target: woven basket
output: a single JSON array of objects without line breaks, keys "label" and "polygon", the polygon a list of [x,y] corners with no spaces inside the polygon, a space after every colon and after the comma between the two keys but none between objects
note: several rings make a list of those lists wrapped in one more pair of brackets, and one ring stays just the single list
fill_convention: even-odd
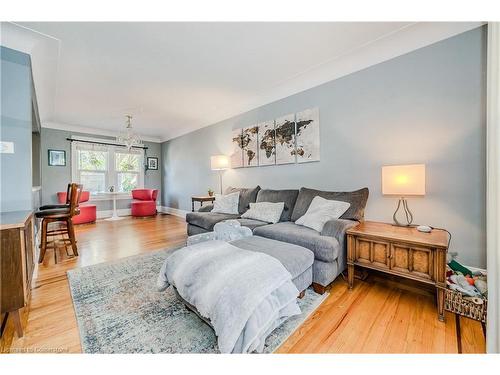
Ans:
[{"label": "woven basket", "polygon": [[463,295],[459,292],[447,289],[445,291],[445,310],[470,318],[476,320],[486,323],[487,309],[487,300],[485,297],[483,300],[483,304],[477,304],[469,300],[464,299]]}]

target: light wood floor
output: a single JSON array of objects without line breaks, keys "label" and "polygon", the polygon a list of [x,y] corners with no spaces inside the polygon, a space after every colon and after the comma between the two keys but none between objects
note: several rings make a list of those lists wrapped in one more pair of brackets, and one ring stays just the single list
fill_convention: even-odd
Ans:
[{"label": "light wood floor", "polygon": [[[378,352],[401,353],[483,353],[485,349],[484,333],[480,323],[466,318],[455,319],[453,314],[447,312],[445,324],[437,320],[433,296],[391,282],[383,283],[376,277],[370,277],[365,281],[356,280],[354,290],[348,290],[345,282],[341,277],[333,283],[329,296],[298,330],[279,348],[278,353],[373,353]],[[77,226],[77,237],[80,256],[76,258],[68,258],[63,251],[59,251],[58,264],[54,264],[53,252],[49,250],[43,264],[38,267],[27,318],[27,324],[24,337],[19,339],[15,336],[10,345],[12,352],[64,352],[77,353],[81,351],[79,335],[66,275],[67,270],[182,244],[186,238],[186,226],[184,220],[170,215],[159,215],[155,218],[128,218],[117,222],[101,221],[97,223]]]}]

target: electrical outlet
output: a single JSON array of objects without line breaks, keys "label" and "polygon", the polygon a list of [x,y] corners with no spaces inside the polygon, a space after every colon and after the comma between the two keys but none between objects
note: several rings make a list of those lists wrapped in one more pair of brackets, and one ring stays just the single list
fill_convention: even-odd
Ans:
[{"label": "electrical outlet", "polygon": [[0,153],[13,154],[14,152],[14,142],[10,142],[2,141],[0,143]]}]

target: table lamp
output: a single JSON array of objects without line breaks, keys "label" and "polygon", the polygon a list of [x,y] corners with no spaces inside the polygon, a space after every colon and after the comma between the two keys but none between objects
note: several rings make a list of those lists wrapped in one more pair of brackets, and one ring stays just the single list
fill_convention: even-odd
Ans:
[{"label": "table lamp", "polygon": [[229,160],[228,156],[224,155],[213,155],[215,156],[211,156],[211,170],[219,171],[220,186],[220,190],[221,194],[223,193],[222,188],[222,174],[223,170],[225,170],[229,168]]},{"label": "table lamp", "polygon": [[[400,197],[396,210],[393,215],[394,223],[399,226],[410,226],[413,221],[413,215],[409,209],[407,201],[405,197],[412,196],[425,196],[425,164],[414,164],[412,165],[407,165],[385,166],[382,167],[382,195],[395,195]],[[397,220],[397,214],[401,207],[403,208],[407,224],[403,224]]]}]

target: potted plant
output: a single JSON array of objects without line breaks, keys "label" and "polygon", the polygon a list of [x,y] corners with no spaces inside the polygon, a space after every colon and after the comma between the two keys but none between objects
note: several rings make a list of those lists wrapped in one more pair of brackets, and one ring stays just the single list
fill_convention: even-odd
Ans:
[{"label": "potted plant", "polygon": [[214,194],[214,193],[213,189],[209,188],[208,190],[208,194],[211,198]]}]

